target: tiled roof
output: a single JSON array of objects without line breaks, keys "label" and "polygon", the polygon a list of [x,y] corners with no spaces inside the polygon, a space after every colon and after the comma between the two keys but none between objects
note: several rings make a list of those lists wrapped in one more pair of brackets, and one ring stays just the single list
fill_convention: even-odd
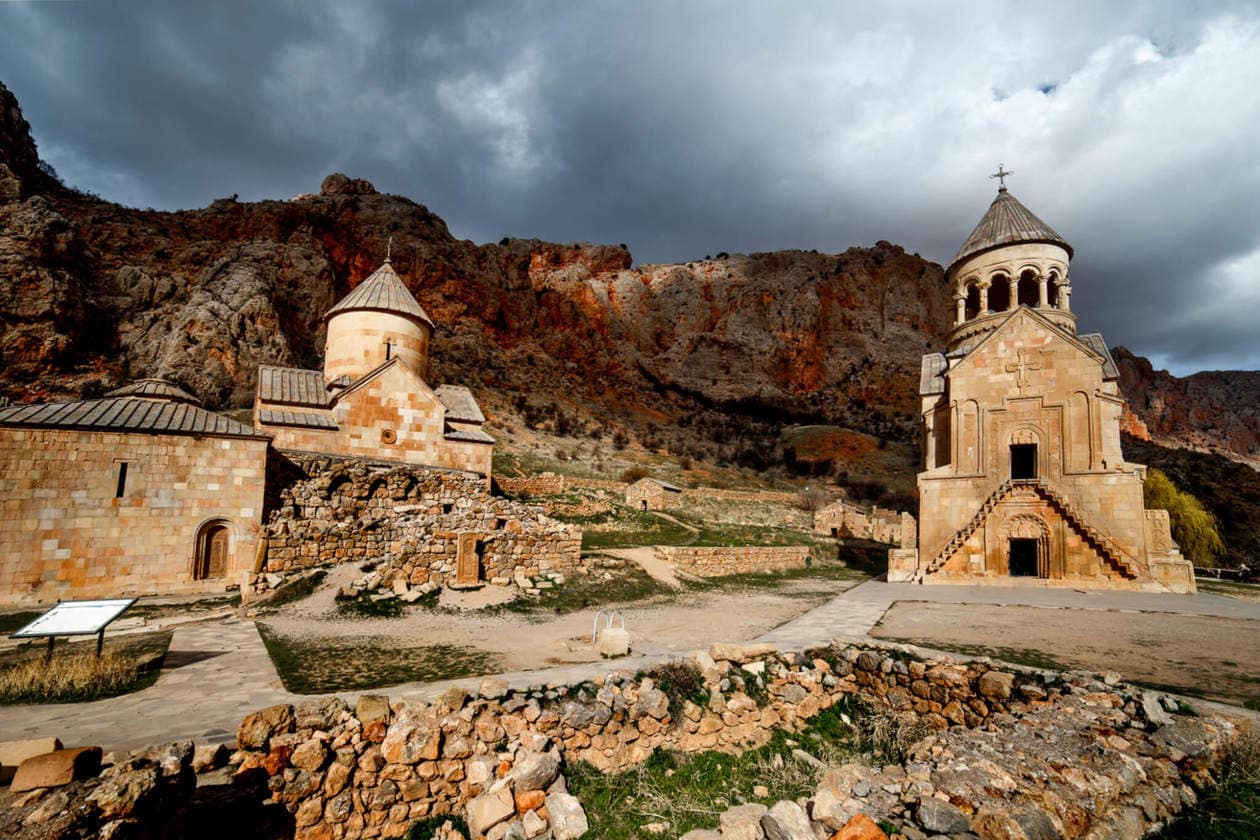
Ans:
[{"label": "tiled roof", "polygon": [[264,402],[323,408],[327,407],[329,400],[322,372],[302,369],[260,366],[258,376],[259,398]]},{"label": "tiled roof", "polygon": [[195,397],[173,383],[161,378],[145,378],[136,381],[107,393],[107,397],[120,397],[133,396],[154,399],[164,399],[177,402],[183,402],[195,405],[200,405],[200,401]]},{"label": "tiled roof", "polygon": [[334,430],[339,428],[334,420],[330,416],[313,413],[263,409],[258,412],[258,421],[262,424]]},{"label": "tiled roof", "polygon": [[1103,370],[1104,380],[1117,380],[1119,376],[1118,369],[1101,334],[1095,333],[1076,336],[1104,359]]},{"label": "tiled roof", "polygon": [[659,479],[650,477],[646,477],[635,483],[649,482],[657,485],[668,491],[675,492],[682,492],[681,488],[677,486]]},{"label": "tiled roof", "polygon": [[950,267],[971,256],[1005,245],[1024,242],[1044,242],[1059,245],[1072,255],[1073,249],[1062,237],[1030,211],[1006,190],[1002,188],[980,221],[954,257]]},{"label": "tiled roof", "polygon": [[930,353],[922,356],[921,367],[920,396],[944,393],[945,389],[945,373],[949,367],[945,355],[938,353]]},{"label": "tiled roof", "polygon": [[488,434],[478,429],[472,429],[463,427],[447,426],[444,432],[444,437],[449,440],[483,443],[495,443],[495,439]]},{"label": "tiled roof", "polygon": [[422,322],[432,328],[435,324],[408,290],[387,260],[381,267],[356,287],[325,314],[326,319],[342,311],[362,310],[373,310],[393,313]]},{"label": "tiled roof", "polygon": [[71,402],[14,406],[0,411],[0,425],[14,426],[146,433],[258,438],[263,439],[267,437],[250,427],[226,417],[186,403],[164,402],[132,397],[117,397]]},{"label": "tiled roof", "polygon": [[447,409],[446,419],[464,422],[483,423],[485,418],[471,392],[465,386],[441,385],[435,389],[435,394]]}]

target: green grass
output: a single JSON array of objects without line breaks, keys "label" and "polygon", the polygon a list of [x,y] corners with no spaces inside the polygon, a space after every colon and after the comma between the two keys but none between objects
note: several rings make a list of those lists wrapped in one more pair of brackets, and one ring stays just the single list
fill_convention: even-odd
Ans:
[{"label": "green grass", "polygon": [[[566,776],[569,790],[583,802],[591,826],[588,836],[609,840],[632,840],[646,835],[641,828],[645,823],[666,822],[671,824],[666,836],[676,837],[696,828],[716,828],[721,811],[744,802],[759,802],[769,805],[779,800],[813,795],[821,772],[791,757],[793,749],[801,749],[831,766],[863,758],[881,763],[896,757],[882,752],[880,738],[871,738],[888,724],[867,725],[877,716],[858,702],[848,698],[813,717],[808,728],[795,734],[775,729],[768,744],[736,756],[711,750],[688,755],[656,750],[645,763],[618,774],[604,774],[585,762],[569,766]],[[767,797],[754,797],[753,787],[764,784],[769,790]],[[848,715],[852,723],[845,723],[842,714]]]},{"label": "green grass", "polygon": [[299,694],[313,694],[377,688],[411,682],[430,682],[495,672],[498,668],[498,660],[493,654],[479,649],[453,645],[404,646],[389,638],[353,638],[287,637],[260,623],[258,628],[267,650],[287,690]]},{"label": "green grass", "polygon": [[443,825],[449,822],[452,828],[458,831],[465,836],[469,836],[469,829],[461,816],[448,814],[440,814],[427,817],[412,824],[407,835],[408,840],[432,840]]},{"label": "green grass", "polygon": [[537,598],[519,597],[507,603],[485,608],[484,613],[505,612],[527,615],[565,614],[599,606],[628,603],[675,595],[675,591],[653,578],[630,560],[623,569],[611,570],[612,579],[603,579],[601,572],[595,571],[590,574],[569,576],[563,586],[544,591]]},{"label": "green grass", "polygon": [[107,637],[101,659],[96,659],[96,639],[71,642],[62,641],[55,646],[52,659],[46,666],[43,662],[47,646],[43,639],[0,653],[0,704],[72,703],[93,701],[135,692],[148,687],[156,681],[172,637],[172,631],[164,632]]},{"label": "green grass", "polygon": [[1220,768],[1215,773],[1217,783],[1199,790],[1199,802],[1195,807],[1184,812],[1158,836],[1164,840],[1251,840],[1260,835],[1260,737],[1252,732],[1241,736],[1228,747]]},{"label": "green grass", "polygon": [[23,611],[0,614],[0,634],[10,634],[20,629],[43,614],[44,611]]}]

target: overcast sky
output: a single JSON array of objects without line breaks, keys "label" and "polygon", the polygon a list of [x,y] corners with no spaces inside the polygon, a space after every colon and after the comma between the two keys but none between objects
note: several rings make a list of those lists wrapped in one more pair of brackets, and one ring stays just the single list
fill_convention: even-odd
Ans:
[{"label": "overcast sky", "polygon": [[125,204],[171,209],[203,206],[217,197],[281,198],[316,190],[324,175],[339,170],[423,203],[447,221],[455,235],[481,242],[512,236],[628,244],[638,262],[673,262],[716,253],[801,248],[833,252],[886,239],[945,264],[987,207],[997,183],[987,178],[1000,162],[1015,171],[1009,189],[1075,246],[1073,303],[1083,331],[1098,331],[1180,374],[1211,368],[1260,367],[1260,3],[840,3],[697,2],[407,3],[296,0],[290,3],[0,2],[0,78],[19,98],[43,155],[69,183]]}]

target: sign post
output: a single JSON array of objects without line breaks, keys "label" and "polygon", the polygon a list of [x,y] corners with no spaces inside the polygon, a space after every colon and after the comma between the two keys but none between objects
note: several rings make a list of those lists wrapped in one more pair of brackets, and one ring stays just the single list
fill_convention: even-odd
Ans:
[{"label": "sign post", "polygon": [[137,598],[100,600],[70,601],[60,603],[36,619],[12,634],[9,638],[47,638],[46,663],[50,662],[53,654],[56,636],[97,635],[96,657],[102,656],[105,628],[136,602]]}]

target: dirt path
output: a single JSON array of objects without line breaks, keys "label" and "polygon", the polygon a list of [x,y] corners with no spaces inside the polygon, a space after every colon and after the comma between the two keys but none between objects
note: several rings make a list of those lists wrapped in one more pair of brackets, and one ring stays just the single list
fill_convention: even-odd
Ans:
[{"label": "dirt path", "polygon": [[[385,619],[347,618],[336,613],[333,594],[342,577],[332,574],[311,597],[258,618],[283,636],[360,639],[375,645],[405,649],[439,645],[468,646],[494,654],[499,670],[523,670],[599,660],[598,652],[591,646],[590,635],[596,607],[561,615],[523,614],[493,609],[460,613],[456,621],[452,609],[409,608],[402,617]],[[807,612],[855,584],[858,580],[798,580],[776,588],[697,592],[686,590],[624,605],[602,605],[604,610],[615,609],[624,615],[633,653],[653,655],[689,651],[715,640],[737,641],[753,638]]]},{"label": "dirt path", "polygon": [[1082,609],[986,604],[897,602],[885,614],[869,635],[940,649],[995,656],[1013,662],[1043,667],[1115,671],[1136,682],[1234,703],[1260,701],[1260,650],[1254,641],[1260,637],[1260,620],[1159,612]]},{"label": "dirt path", "polygon": [[650,511],[651,515],[666,520],[679,526],[693,533],[698,535],[701,529],[678,519],[666,513],[659,511]]},{"label": "dirt path", "polygon": [[674,590],[680,590],[684,587],[677,575],[674,565],[660,559],[657,555],[653,546],[621,549],[605,549],[603,553],[634,562],[653,578]]}]

